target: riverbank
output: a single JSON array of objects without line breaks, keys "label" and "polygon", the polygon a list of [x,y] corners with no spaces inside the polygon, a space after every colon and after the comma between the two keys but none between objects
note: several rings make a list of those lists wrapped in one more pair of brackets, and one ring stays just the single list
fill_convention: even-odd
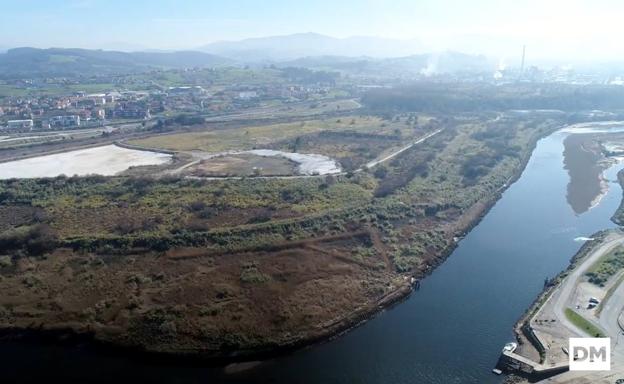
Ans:
[{"label": "riverbank", "polygon": [[[563,383],[571,383],[580,380],[595,382],[624,373],[621,364],[623,351],[616,341],[622,331],[618,319],[624,304],[619,296],[624,289],[621,283],[622,271],[614,271],[612,278],[599,285],[587,277],[605,256],[613,254],[614,250],[621,249],[624,240],[624,236],[620,229],[598,232],[595,239],[581,249],[572,260],[570,267],[552,282],[552,288],[542,295],[543,299],[536,304],[520,326],[524,335],[540,353],[540,362],[534,360],[535,366],[545,369],[525,369],[520,363],[520,370],[514,362],[514,357],[503,356],[501,360],[510,361],[508,366],[532,382],[548,379],[548,382]],[[568,372],[568,343],[570,337],[610,337],[613,342],[612,357],[612,372]],[[593,300],[600,301],[599,305],[586,305]]]},{"label": "riverbank", "polygon": [[[591,254],[599,247],[603,245],[604,239],[617,231],[605,229],[584,238],[585,243],[571,259],[568,267],[551,279],[545,281],[543,290],[516,323],[513,328],[516,340],[519,345],[517,353],[538,363],[544,363],[546,349],[544,344],[536,334],[531,325],[531,321],[536,314],[559,287],[563,280],[573,271]],[[611,165],[619,163],[619,159],[612,160],[608,157],[601,156],[590,161],[591,165],[598,167],[599,175]],[[505,384],[518,383],[526,383],[528,379],[537,379],[534,375],[519,374],[515,372],[506,377]],[[624,212],[624,198],[620,196],[618,208],[611,217],[611,221],[619,226],[623,223],[622,216]],[[594,208],[607,193],[606,179],[602,175],[600,185],[601,191],[597,202],[590,207]],[[591,134],[597,134],[589,128],[583,127],[581,140],[596,140]],[[624,189],[624,170],[620,170],[616,175],[621,188]],[[587,151],[586,155],[595,157],[598,150]],[[610,131],[599,131],[601,135]],[[569,194],[568,202],[572,205]],[[621,123],[613,123],[619,127]],[[573,130],[569,133],[579,133]],[[615,137],[620,136],[615,133]]]},{"label": "riverbank", "polygon": [[53,326],[42,324],[35,329],[31,326],[0,327],[0,340],[7,342],[45,343],[75,347],[88,343],[98,350],[142,359],[153,362],[164,361],[178,361],[182,363],[191,363],[196,362],[203,365],[222,367],[231,364],[237,364],[251,361],[271,359],[303,348],[330,341],[363,324],[381,311],[399,303],[412,293],[413,286],[407,279],[405,284],[384,296],[371,306],[358,309],[349,316],[326,325],[324,329],[311,332],[303,337],[292,337],[289,341],[274,345],[257,348],[240,349],[225,351],[196,349],[192,350],[165,349],[159,350],[146,349],[140,345],[133,345],[132,341],[124,342],[119,339],[110,339],[106,333],[119,333],[118,329],[104,327],[96,329],[75,324],[57,324]]},{"label": "riverbank", "polygon": [[[624,197],[621,202],[616,211],[611,218],[612,221],[618,225],[623,226],[624,224]],[[624,169],[617,174],[618,183],[624,188]]]},{"label": "riverbank", "polygon": [[[593,234],[589,238],[592,240],[587,240],[575,255],[571,259],[568,267],[557,275],[545,281],[543,290],[516,323],[513,328],[518,347],[515,353],[530,360],[538,364],[544,364],[545,354],[545,346],[540,337],[535,334],[531,322],[534,317],[559,286],[564,279],[581,263],[593,252],[601,246],[605,238],[608,237],[612,230],[604,230]],[[534,373],[525,373],[515,370],[510,372],[509,376],[505,379],[504,384],[510,384],[527,383],[539,377]],[[498,362],[504,366],[507,364],[504,362]]]},{"label": "riverbank", "polygon": [[[458,131],[444,131],[425,146],[403,152],[394,166],[398,175],[402,167],[431,160],[430,172],[421,172],[408,191],[404,188],[388,199],[365,200],[382,184],[393,180],[388,177],[375,180],[367,172],[325,180],[318,178],[297,181],[273,180],[247,180],[202,182],[194,180],[140,181],[126,180],[73,180],[84,204],[63,206],[62,212],[73,209],[70,215],[58,215],[57,204],[73,198],[55,190],[43,204],[51,213],[50,222],[68,246],[85,250],[80,252],[65,247],[48,260],[26,257],[0,284],[12,303],[7,315],[12,324],[27,327],[76,329],[94,333],[97,340],[147,351],[240,360],[292,349],[322,341],[355,327],[409,294],[409,277],[424,278],[445,261],[458,244],[458,239],[476,225],[524,169],[538,140],[557,127],[518,128],[517,137],[505,145],[520,144],[517,155],[495,164],[481,183],[450,187],[462,183],[460,156],[465,155],[466,146],[476,153],[485,144],[473,139],[475,128],[469,124]],[[156,207],[166,212],[183,212],[180,218],[170,217],[157,228],[135,220]],[[275,196],[274,190],[292,189],[294,184],[310,196],[296,201],[302,206],[286,210],[279,207],[289,195]],[[218,201],[248,201],[265,195],[275,200],[275,209],[267,209],[268,203],[263,200],[257,208],[242,210]],[[316,215],[307,212],[318,207],[316,195],[332,203],[332,212],[322,206]],[[183,232],[173,225],[189,223],[189,215],[198,230]],[[111,226],[103,220],[121,215],[131,215]],[[23,189],[36,193],[36,182],[24,183]],[[117,196],[128,196],[128,205],[119,206]],[[431,201],[431,188],[445,188]],[[179,194],[190,196],[203,204],[185,201]],[[52,272],[60,269],[68,271],[65,277]],[[259,215],[257,221],[249,222],[250,214]],[[449,192],[450,203],[439,198]],[[358,196],[362,203],[353,206],[353,198]],[[107,204],[109,190],[115,204]],[[231,191],[225,196],[221,192],[226,185]],[[163,256],[161,247],[172,245]],[[23,287],[25,275],[32,284]],[[84,281],[89,281],[90,290],[85,291]],[[306,212],[299,217],[292,217],[294,212]],[[31,306],[37,302],[44,311]],[[207,204],[217,203],[218,211]]]}]

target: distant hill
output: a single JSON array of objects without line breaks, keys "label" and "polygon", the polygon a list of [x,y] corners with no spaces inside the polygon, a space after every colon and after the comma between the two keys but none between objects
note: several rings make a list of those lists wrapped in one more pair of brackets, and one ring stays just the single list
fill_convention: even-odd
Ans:
[{"label": "distant hill", "polygon": [[492,72],[496,67],[496,63],[482,55],[472,55],[455,52],[444,52],[442,53],[431,53],[392,58],[355,57],[333,56],[304,57],[293,60],[280,62],[276,65],[283,67],[304,67],[312,69],[332,70],[357,75],[402,76],[407,75],[411,76],[417,74],[424,75],[449,74],[463,72]]},{"label": "distant hill", "polygon": [[474,72],[492,71],[496,64],[481,55],[470,55],[456,52],[424,53],[423,45],[416,40],[403,40],[374,37],[360,37],[336,38],[314,33],[300,33],[289,35],[246,39],[238,41],[217,42],[198,48],[202,51],[248,63],[271,63],[281,67],[304,67],[308,68],[339,71],[346,73],[368,75],[398,76],[419,74],[430,75],[441,73]]},{"label": "distant hill", "polygon": [[[307,54],[290,59],[276,60],[280,55],[268,48],[260,49],[254,57],[250,50],[239,56],[230,53],[228,58],[216,54],[194,51],[164,52],[129,52],[98,50],[55,48],[46,49],[28,48],[14,48],[0,54],[0,78],[33,77],[51,77],[58,76],[71,77],[79,75],[86,76],[101,74],[124,74],[145,72],[154,69],[167,69],[201,67],[219,67],[250,63],[262,63],[261,58],[266,58],[266,62],[279,67],[299,67],[357,75],[391,77],[444,74],[463,72],[492,72],[496,67],[496,63],[481,55],[471,55],[455,52],[416,54],[399,57],[385,58],[368,55],[349,56],[345,55],[312,55],[311,53],[329,49],[332,47],[318,48],[320,43],[327,40],[354,41],[361,38],[336,39],[314,34],[300,34],[277,38],[255,39],[248,46],[274,46],[276,40],[284,39],[288,41],[316,42],[315,48],[307,50]],[[255,59],[243,59],[247,55],[252,55]],[[289,50],[290,54],[296,54],[295,50]],[[338,45],[334,45],[334,49],[338,50]],[[303,50],[303,45],[296,49]],[[255,40],[263,40],[262,44]]]},{"label": "distant hill", "polygon": [[416,40],[403,40],[374,37],[360,36],[344,38],[336,38],[315,33],[299,33],[290,35],[246,39],[238,41],[226,41],[209,44],[198,48],[198,50],[238,60],[249,62],[276,61],[292,60],[303,57],[318,56],[340,56],[353,57],[366,56],[379,58],[384,57],[395,57],[412,55],[423,51],[423,46]]},{"label": "distant hill", "polygon": [[202,52],[191,51],[171,52],[127,52],[96,50],[55,48],[46,49],[25,48],[14,48],[0,55],[0,77],[28,77],[85,75],[138,73],[158,68],[166,69],[196,67],[215,67],[235,64],[233,60]]}]

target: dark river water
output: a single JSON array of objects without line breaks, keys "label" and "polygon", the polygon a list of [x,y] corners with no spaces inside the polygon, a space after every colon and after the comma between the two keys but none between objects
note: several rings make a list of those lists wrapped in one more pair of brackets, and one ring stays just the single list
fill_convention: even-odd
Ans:
[{"label": "dark river water", "polygon": [[621,201],[622,189],[614,182],[621,165],[612,166],[604,175],[611,181],[609,191],[597,207],[577,216],[565,200],[569,177],[563,166],[563,134],[556,133],[540,141],[521,178],[509,188],[482,221],[460,243],[449,259],[422,283],[422,287],[405,301],[385,311],[362,326],[333,341],[305,349],[261,364],[242,372],[227,375],[220,369],[191,364],[139,361],[110,352],[97,351],[87,345],[68,348],[55,346],[8,343],[0,344],[0,380],[31,379],[36,376],[50,378],[61,377],[67,380],[93,381],[134,380],[138,382],[200,383],[233,382],[292,383],[481,383],[500,383],[502,378],[491,373],[503,345],[513,338],[512,327],[541,290],[545,278],[554,276],[568,265],[570,259],[583,243],[576,239],[615,225],[609,219]]}]

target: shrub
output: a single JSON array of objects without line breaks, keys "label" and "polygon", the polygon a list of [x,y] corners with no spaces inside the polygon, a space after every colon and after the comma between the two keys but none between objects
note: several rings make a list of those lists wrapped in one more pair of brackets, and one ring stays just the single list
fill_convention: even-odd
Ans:
[{"label": "shrub", "polygon": [[378,179],[383,179],[387,176],[388,172],[388,170],[386,167],[382,166],[377,166],[373,174]]},{"label": "shrub", "polygon": [[57,247],[58,240],[56,235],[50,227],[44,224],[38,224],[33,226],[27,226],[19,227],[4,233],[0,236],[0,249],[7,250],[12,250],[23,249],[31,255],[38,256],[50,251]]},{"label": "shrub", "polygon": [[28,235],[25,246],[28,253],[32,255],[41,255],[55,249],[57,245],[58,238],[51,228],[49,226],[42,224],[33,226]]},{"label": "shrub", "polygon": [[202,201],[199,200],[191,202],[188,206],[189,210],[193,212],[197,212],[205,210],[207,207],[206,203]]}]

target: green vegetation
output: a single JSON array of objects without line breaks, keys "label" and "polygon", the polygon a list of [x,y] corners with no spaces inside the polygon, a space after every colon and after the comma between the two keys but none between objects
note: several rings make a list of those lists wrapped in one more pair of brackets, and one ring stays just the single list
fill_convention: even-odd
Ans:
[{"label": "green vegetation", "polygon": [[28,95],[29,92],[27,88],[13,86],[0,84],[0,97],[12,96],[15,97],[22,97]]},{"label": "green vegetation", "polygon": [[[237,127],[224,129],[211,129],[157,136],[130,141],[131,144],[150,148],[159,148],[177,151],[190,151],[199,150],[212,153],[236,150],[246,150],[258,148],[265,148],[293,152],[324,154],[337,160],[345,171],[357,170],[368,162],[393,152],[441,126],[441,122],[429,116],[410,114],[401,114],[393,118],[366,115],[360,116],[355,115],[338,118],[328,118],[305,120],[292,123]],[[176,126],[200,124],[204,120],[198,117],[186,117],[183,115],[160,122],[152,129],[165,132]]]},{"label": "green vegetation", "polygon": [[243,180],[207,181],[175,178],[157,180],[146,178],[113,178],[95,177],[73,178],[60,177],[51,179],[5,181],[0,184],[0,204],[28,204],[47,211],[49,223],[62,237],[93,236],[106,236],[114,234],[147,233],[153,235],[177,233],[186,230],[190,223],[195,228],[201,223],[212,228],[229,227],[246,223],[254,211],[265,214],[274,219],[295,217],[322,212],[329,209],[364,204],[370,200],[371,195],[365,176],[350,179],[342,178],[327,186],[324,179],[268,180]]},{"label": "green vegetation", "polygon": [[[418,137],[422,132],[399,122],[387,122],[378,117],[370,116],[349,116],[338,119],[317,119],[286,123],[216,130],[208,128],[203,131],[157,136],[131,141],[130,144],[154,148],[160,148],[178,151],[200,150],[208,152],[221,152],[231,150],[242,150],[253,149],[257,147],[275,147],[280,149],[305,151],[310,152],[316,149],[323,150],[329,154],[346,157],[351,153],[337,147],[323,148],[323,143],[319,143],[318,134],[328,137],[326,141],[336,142],[339,134],[343,136],[339,142],[349,141],[360,138],[366,140],[376,139],[380,142],[396,146],[410,138]],[[183,117],[176,117],[171,123],[187,124]],[[398,138],[394,130],[398,129],[403,136]],[[192,119],[191,124],[196,124],[202,121]],[[314,138],[309,135],[315,134]]]},{"label": "green vegetation", "polygon": [[[624,225],[624,199],[623,199],[611,219],[612,221],[621,226]],[[618,177],[618,181],[621,186],[624,186],[624,173],[620,171],[617,176]]]},{"label": "green vegetation", "polygon": [[604,332],[599,328],[571,309],[566,307],[565,312],[566,318],[578,328],[580,329],[590,336],[595,337],[605,337]]},{"label": "green vegetation", "polygon": [[[19,206],[28,206],[45,213],[45,222],[57,237],[59,246],[98,252],[124,252],[135,247],[145,247],[159,251],[182,246],[199,246],[219,251],[268,248],[278,243],[339,234],[355,230],[372,229],[379,232],[383,244],[397,271],[405,272],[424,267],[427,259],[444,251],[456,233],[452,227],[461,228],[475,218],[461,216],[476,203],[490,200],[519,168],[537,139],[558,125],[558,120],[501,116],[487,121],[487,116],[471,116],[454,119],[407,115],[357,116],[159,136],[133,142],[150,147],[162,147],[179,150],[199,149],[213,151],[252,148],[257,145],[324,153],[338,157],[345,168],[352,169],[376,156],[384,156],[384,148],[396,148],[435,129],[444,128],[440,133],[371,170],[335,177],[300,179],[203,180],[175,178],[152,179],[148,178],[95,177],[0,181],[0,205],[12,210]],[[27,220],[21,225],[30,226],[38,223]],[[370,148],[365,153],[357,148]]]},{"label": "green vegetation", "polygon": [[[179,246],[202,246],[219,252],[247,249],[269,249],[279,243],[340,234],[354,230],[373,229],[379,232],[382,242],[397,271],[405,272],[422,268],[428,258],[444,251],[455,234],[449,225],[461,219],[468,223],[472,218],[462,218],[462,214],[477,202],[489,200],[520,166],[537,138],[556,126],[557,121],[502,118],[485,123],[471,118],[459,120],[411,119],[408,114],[394,118],[351,117],[340,122],[323,120],[293,124],[282,124],[236,129],[232,132],[223,131],[190,133],[146,139],[173,146],[199,145],[204,149],[225,149],[269,138],[295,136],[302,131],[313,132],[331,127],[360,127],[358,134],[368,140],[374,136],[392,137],[398,128],[405,137],[413,129],[406,120],[428,125],[428,130],[442,126],[444,131],[374,169],[347,175],[305,179],[265,179],[219,180],[85,177],[30,180],[9,180],[0,182],[0,207],[30,206],[45,213],[45,222],[57,237],[59,246],[101,252],[124,252],[135,247],[145,247],[160,251]],[[491,159],[475,174],[466,174],[466,166],[477,156]],[[344,134],[351,140],[353,133],[332,133],[333,143]],[[300,146],[318,145],[318,141],[298,140]],[[236,136],[244,129],[249,132],[243,140]],[[287,141],[278,141],[275,145],[286,145]],[[30,220],[22,225],[35,225]]]},{"label": "green vegetation", "polygon": [[596,316],[600,316],[601,313],[604,307],[604,303],[608,302],[611,297],[613,294],[622,283],[624,283],[624,275],[621,275],[617,280],[607,291],[601,302],[599,304],[596,309]]},{"label": "green vegetation", "polygon": [[[460,237],[476,222],[526,162],[538,139],[582,115],[557,111],[521,112],[510,109],[603,109],[624,106],[624,91],[614,87],[573,87],[543,84],[538,89],[533,85],[422,84],[377,89],[357,87],[359,79],[342,77],[332,70],[316,71],[297,68],[237,68],[205,55],[181,58],[175,55],[94,53],[82,50],[23,50],[0,59],[0,96],[11,96],[134,90],[157,91],[140,102],[150,106],[160,122],[153,127],[146,121],[140,131],[120,132],[119,140],[162,132],[177,131],[131,141],[135,145],[179,151],[223,152],[261,148],[326,155],[340,161],[344,174],[303,178],[258,178],[265,174],[288,174],[296,165],[289,161],[230,154],[191,164],[181,176],[161,176],[192,156],[181,152],[168,167],[135,167],[122,176],[0,180],[0,291],[0,325],[14,328],[66,324],[93,330],[96,338],[152,351],[199,351],[220,355],[286,345],[337,330],[365,312],[377,310],[388,299],[409,291],[409,276],[421,277],[440,264]],[[601,285],[624,266],[619,256],[603,260],[590,277]],[[565,315],[582,330],[598,337],[603,332],[570,308]],[[202,86],[206,92],[168,97],[170,86]],[[243,175],[240,179],[201,179],[204,175]],[[45,78],[9,79],[17,74],[44,73]],[[260,97],[246,100],[238,92],[255,89]],[[438,133],[409,148],[416,140],[434,131]],[[18,53],[25,66],[10,64]],[[34,139],[22,139],[18,145],[35,145]],[[93,72],[95,62],[105,63],[101,69]],[[369,90],[361,100],[353,97]],[[27,154],[28,148],[13,149]]]},{"label": "green vegetation", "polygon": [[240,278],[241,282],[245,283],[256,284],[265,283],[270,280],[270,277],[265,274],[261,273],[258,269],[258,262],[247,262],[242,265]]},{"label": "green vegetation", "polygon": [[[455,115],[384,111],[375,116],[344,113],[338,103],[312,100],[293,104],[292,115],[322,110],[342,112],[331,117],[300,118],[298,122],[256,126],[215,124],[200,132],[196,126],[183,133],[157,136],[134,142],[149,147],[215,152],[256,147],[325,154],[338,159],[348,173],[323,177],[279,179],[242,178],[213,180],[177,177],[100,176],[0,181],[0,287],[5,294],[0,302],[12,327],[30,327],[36,315],[38,322],[55,325],[62,321],[95,330],[97,339],[137,346],[149,351],[212,351],[219,356],[232,351],[274,347],[339,330],[354,318],[352,314],[378,310],[380,304],[409,290],[407,275],[422,276],[440,263],[453,246],[455,237],[469,229],[526,161],[537,140],[560,125],[562,120],[529,114],[484,113]],[[390,154],[432,131],[440,133],[369,169],[366,163]],[[169,72],[159,82],[187,81],[186,74]],[[193,124],[200,121],[173,115],[172,125]],[[149,174],[154,168],[136,168],[133,175]],[[229,71],[198,71],[207,77]],[[268,69],[266,76],[280,75],[281,71]],[[242,70],[240,76],[253,76],[253,72]],[[132,80],[143,81],[143,73]],[[312,75],[292,72],[292,76]]]},{"label": "green vegetation", "polygon": [[154,69],[163,68],[211,67],[225,66],[231,64],[230,60],[213,55],[197,52],[152,53],[144,52],[122,52],[95,50],[53,48],[47,49],[24,48],[15,48],[0,56],[0,78],[58,77],[65,76],[73,78],[79,75],[84,77],[106,74],[126,74],[147,72]]},{"label": "green vegetation", "polygon": [[55,233],[47,225],[41,224],[20,226],[0,234],[0,248],[4,251],[11,251],[15,252],[19,255],[25,252],[27,254],[37,256],[55,249],[57,245],[57,238]]},{"label": "green vegetation", "polygon": [[488,111],[549,109],[575,112],[586,110],[599,109],[603,110],[624,108],[624,90],[617,86],[608,87],[597,85],[588,86],[580,88],[574,85],[556,84],[544,84],[537,88],[532,84],[521,85],[517,84],[480,86],[476,87],[468,84],[454,87],[452,91],[445,85],[430,83],[401,87],[372,90],[363,97],[363,103],[374,110],[415,111],[436,111],[441,113],[448,112],[456,114],[461,111],[465,112]]},{"label": "green vegetation", "polygon": [[117,87],[113,84],[108,82],[97,82],[93,83],[89,82],[85,82],[78,84],[46,84],[28,87],[20,87],[5,85],[0,85],[0,97],[5,97],[10,96],[14,97],[29,96],[50,96],[71,94],[75,92],[97,93],[114,91]]},{"label": "green vegetation", "polygon": [[624,247],[619,246],[607,254],[601,257],[586,273],[586,275],[591,283],[599,286],[604,287],[607,281],[621,270],[624,268]]}]

